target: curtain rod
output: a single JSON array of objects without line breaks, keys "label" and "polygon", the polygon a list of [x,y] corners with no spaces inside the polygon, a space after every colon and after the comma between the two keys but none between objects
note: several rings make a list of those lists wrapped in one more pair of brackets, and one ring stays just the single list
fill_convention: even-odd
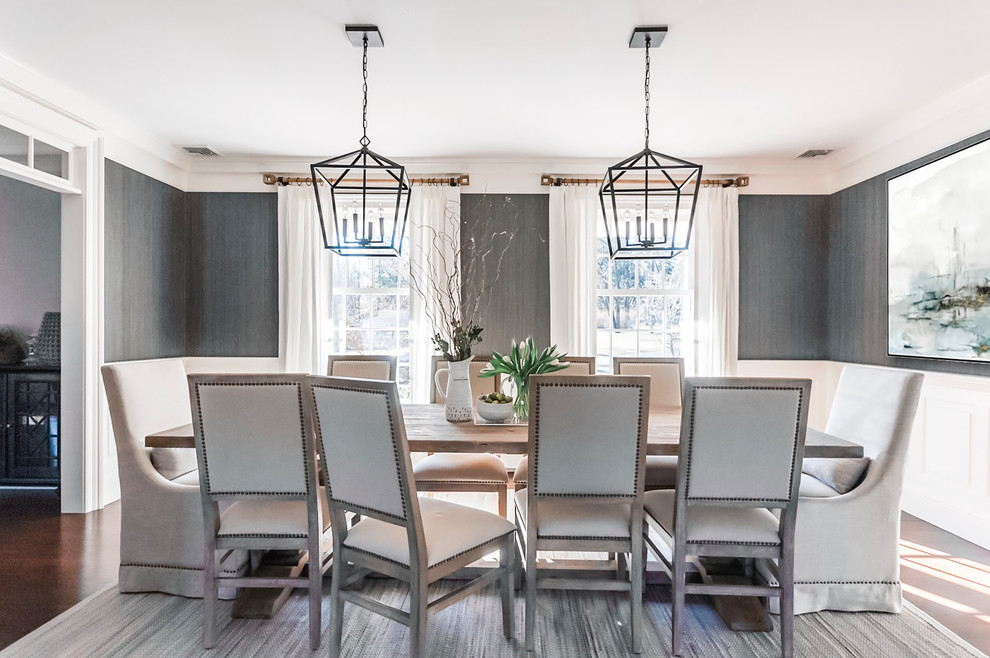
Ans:
[{"label": "curtain rod", "polygon": [[[552,175],[544,174],[541,177],[541,185],[546,186],[579,185],[598,185],[602,183],[604,179],[598,178],[572,178],[556,177]],[[700,184],[726,187],[747,187],[749,184],[749,176],[737,176],[732,178],[712,179],[702,179]],[[627,180],[623,179],[623,182],[643,184],[645,180]],[[675,181],[681,183],[684,181]]]},{"label": "curtain rod", "polygon": [[[440,177],[422,178],[414,178],[410,179],[410,184],[429,185],[444,185],[454,187],[470,185],[470,177],[466,174],[453,174]],[[263,183],[266,185],[273,185],[286,186],[294,184],[299,185],[311,185],[314,181],[309,177],[292,177],[278,176],[269,173],[263,174]],[[394,183],[393,179],[368,179],[368,182],[375,183]]]}]

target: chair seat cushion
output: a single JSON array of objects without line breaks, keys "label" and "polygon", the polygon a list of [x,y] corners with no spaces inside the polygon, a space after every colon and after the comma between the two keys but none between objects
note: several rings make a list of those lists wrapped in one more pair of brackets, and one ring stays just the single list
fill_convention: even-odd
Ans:
[{"label": "chair seat cushion", "polygon": [[526,486],[528,479],[528,456],[524,456],[516,466],[513,476],[514,485]]},{"label": "chair seat cushion", "polygon": [[[598,503],[575,499],[541,500],[539,507],[539,519],[538,538],[545,539],[627,540],[631,537],[631,505],[624,503]],[[527,522],[528,511],[527,504],[528,488],[515,493],[515,503],[518,517],[524,526]]]},{"label": "chair seat cushion", "polygon": [[[778,530],[779,524],[778,519],[766,508],[692,506],[687,508],[686,530],[688,543],[721,544],[734,544],[769,546],[777,546],[781,543]],[[651,516],[672,536],[674,531],[673,519],[677,492],[670,490],[648,491],[644,496],[644,506],[647,513]]]},{"label": "chair seat cushion", "polygon": [[870,458],[807,458],[802,461],[802,473],[812,476],[841,494],[847,493],[857,487],[863,480],[870,463]]},{"label": "chair seat cushion", "polygon": [[[504,518],[488,512],[436,499],[419,498],[426,547],[428,568],[437,566],[473,549],[496,541],[515,531],[515,526]],[[393,524],[370,518],[364,518],[349,529],[343,546],[372,555],[402,566],[409,566],[408,534],[405,526]]]},{"label": "chair seat cushion", "polygon": [[676,485],[678,458],[677,456],[647,456],[645,460],[645,486],[648,488],[674,488]]},{"label": "chair seat cushion", "polygon": [[806,474],[802,474],[800,482],[799,493],[799,497],[816,498],[827,498],[841,495],[840,492],[830,487],[813,476]]},{"label": "chair seat cushion", "polygon": [[[235,537],[306,538],[308,534],[307,502],[303,500],[248,500],[236,501],[221,514],[218,538]],[[322,508],[318,506],[318,517],[324,530]]]},{"label": "chair seat cushion", "polygon": [[169,480],[173,480],[190,472],[198,469],[197,455],[195,449],[191,448],[149,448],[148,452],[153,467],[164,477]]},{"label": "chair seat cushion", "polygon": [[456,482],[507,483],[508,476],[504,462],[493,454],[449,453],[437,453],[426,457],[413,466],[413,471],[416,482]]}]

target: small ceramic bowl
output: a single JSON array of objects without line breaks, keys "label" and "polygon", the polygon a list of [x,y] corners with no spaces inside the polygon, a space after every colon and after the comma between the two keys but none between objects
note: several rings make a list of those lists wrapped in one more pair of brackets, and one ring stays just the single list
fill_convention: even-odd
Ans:
[{"label": "small ceramic bowl", "polygon": [[479,415],[484,419],[490,422],[504,422],[513,417],[513,405],[511,402],[501,403],[493,403],[477,400],[477,410]]}]

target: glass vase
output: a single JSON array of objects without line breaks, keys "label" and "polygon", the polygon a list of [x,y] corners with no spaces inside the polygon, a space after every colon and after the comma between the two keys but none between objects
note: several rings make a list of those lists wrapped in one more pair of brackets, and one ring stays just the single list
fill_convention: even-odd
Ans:
[{"label": "glass vase", "polygon": [[518,422],[528,422],[529,412],[529,393],[528,382],[521,383],[517,381],[514,381],[516,391],[513,403],[513,410],[515,417]]}]

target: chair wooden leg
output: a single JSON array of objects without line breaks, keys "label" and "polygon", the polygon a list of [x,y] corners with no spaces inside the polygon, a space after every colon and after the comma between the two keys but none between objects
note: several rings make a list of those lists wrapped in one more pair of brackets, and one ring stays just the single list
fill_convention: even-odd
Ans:
[{"label": "chair wooden leg", "polygon": [[427,606],[428,590],[425,575],[416,571],[410,584],[410,658],[423,658],[427,655],[426,650],[427,620],[428,614]]},{"label": "chair wooden leg", "polygon": [[[638,654],[642,652],[642,639],[643,623],[642,619],[643,609],[643,585],[644,581],[643,566],[643,552],[641,544],[642,540],[638,544],[635,540],[637,533],[632,534],[633,540],[631,551],[630,587],[631,629],[631,653]],[[638,536],[642,537],[641,531]]]},{"label": "chair wooden leg", "polygon": [[619,552],[615,554],[616,556],[615,568],[616,574],[616,579],[621,582],[625,581],[627,577],[627,554]]},{"label": "chair wooden leg", "polygon": [[514,534],[507,537],[500,552],[500,567],[504,570],[500,582],[502,602],[502,615],[503,631],[506,638],[512,639],[513,635],[514,609],[514,584],[516,568],[515,563],[516,548]]},{"label": "chair wooden leg", "polygon": [[507,484],[501,487],[498,491],[498,514],[504,518],[507,518]]},{"label": "chair wooden leg", "polygon": [[792,560],[785,557],[780,560],[780,611],[779,622],[781,629],[781,647],[782,655],[786,658],[793,656],[793,633],[794,599],[793,564]]},{"label": "chair wooden leg", "polygon": [[330,596],[331,614],[331,644],[329,653],[331,658],[336,658],[340,655],[342,638],[342,627],[344,607],[344,603],[340,596],[341,584],[346,577],[345,560],[338,557],[341,553],[339,542],[335,541],[333,561],[331,567],[331,592]]},{"label": "chair wooden leg", "polygon": [[527,541],[526,548],[525,587],[526,585],[525,602],[525,642],[527,651],[535,651],[535,627],[537,584],[537,553],[535,541]]},{"label": "chair wooden leg", "polygon": [[308,562],[309,587],[308,591],[309,599],[310,648],[314,651],[319,649],[321,641],[322,583],[320,544],[320,537],[310,539]]},{"label": "chair wooden leg", "polygon": [[210,649],[215,645],[216,625],[216,608],[218,593],[216,578],[216,559],[214,543],[207,539],[204,555],[203,610],[204,617],[203,622],[203,643],[204,649]]},{"label": "chair wooden leg", "polygon": [[679,657],[681,653],[683,622],[683,613],[685,602],[686,576],[686,566],[684,555],[675,551],[672,579],[672,654]]}]

